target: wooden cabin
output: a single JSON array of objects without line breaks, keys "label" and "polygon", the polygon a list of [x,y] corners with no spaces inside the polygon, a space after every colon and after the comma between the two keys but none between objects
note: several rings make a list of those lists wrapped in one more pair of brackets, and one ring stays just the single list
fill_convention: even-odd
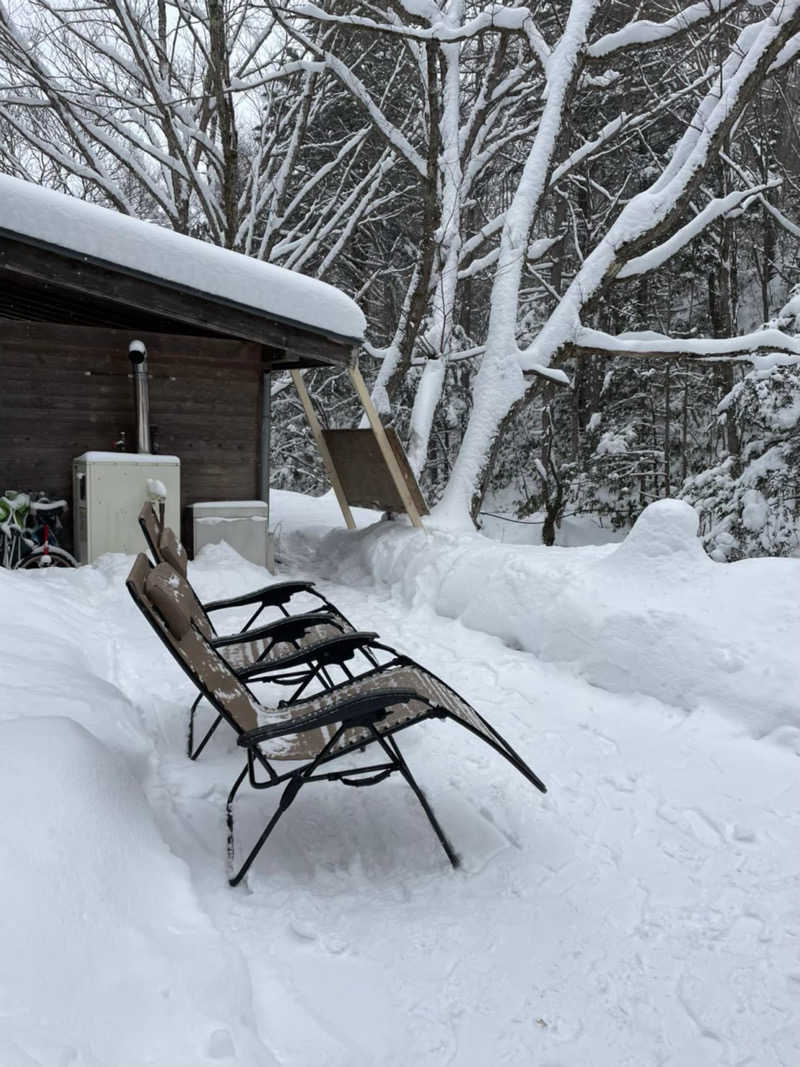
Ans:
[{"label": "wooden cabin", "polygon": [[197,500],[266,499],[268,466],[269,372],[310,367],[351,365],[365,326],[362,312],[347,296],[326,284],[16,179],[0,175],[0,489],[35,490],[71,500],[73,459],[90,450],[136,452],[137,430],[129,343],[138,339],[147,347],[152,450],[181,458],[181,511],[187,536],[186,505]]}]

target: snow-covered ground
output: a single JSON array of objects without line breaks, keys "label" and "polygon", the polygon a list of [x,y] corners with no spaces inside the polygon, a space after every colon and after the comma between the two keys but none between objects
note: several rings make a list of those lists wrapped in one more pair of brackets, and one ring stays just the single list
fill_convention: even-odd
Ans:
[{"label": "snow-covered ground", "polygon": [[[800,560],[712,564],[697,548],[688,511],[669,503],[650,510],[622,546],[557,549],[504,545],[439,529],[423,536],[399,524],[344,535],[329,502],[275,494],[283,575],[311,576],[360,627],[376,630],[451,682],[506,735],[551,788],[544,798],[472,736],[449,724],[429,723],[401,735],[401,745],[465,862],[452,873],[408,789],[392,779],[366,791],[327,786],[303,792],[239,891],[228,888],[224,873],[224,798],[241,761],[223,736],[195,765],[183,756],[190,686],[144,624],[122,587],[130,560],[106,556],[97,567],[51,574],[0,572],[0,803],[0,1066],[9,1065],[368,1065],[535,1065],[539,1067],[798,1067],[800,1050]],[[192,566],[191,575],[204,599],[263,585],[266,574],[216,545]],[[258,830],[273,798],[251,794],[242,803],[242,832]]]}]

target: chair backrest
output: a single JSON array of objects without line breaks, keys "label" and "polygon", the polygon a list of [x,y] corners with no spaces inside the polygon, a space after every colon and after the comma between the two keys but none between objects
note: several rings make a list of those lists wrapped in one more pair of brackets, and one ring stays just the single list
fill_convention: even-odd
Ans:
[{"label": "chair backrest", "polygon": [[180,576],[166,563],[152,568],[143,553],[137,557],[127,581],[127,586],[136,603],[156,633],[192,681],[239,733],[257,726],[259,705],[255,698],[196,629],[182,593]]},{"label": "chair backrest", "polygon": [[[187,578],[176,569],[168,560],[164,560],[158,567],[169,568],[170,591],[175,601],[179,603],[181,609],[191,620],[198,631],[209,641],[215,636],[215,631],[202,605]],[[160,575],[167,571],[159,571]]]},{"label": "chair backrest", "polygon": [[182,544],[177,538],[173,530],[165,525],[158,540],[158,562],[165,562],[171,565],[184,579],[187,575],[188,563],[188,555]]},{"label": "chair backrest", "polygon": [[147,499],[141,508],[138,518],[139,524],[155,564],[161,562],[159,550],[159,540],[163,531],[161,520],[154,503]]},{"label": "chair backrest", "polygon": [[173,567],[185,578],[187,574],[188,554],[172,529],[162,523],[157,504],[147,500],[141,508],[138,519],[140,527],[147,543],[154,562],[158,564],[162,562],[167,562]]},{"label": "chair backrest", "polygon": [[126,581],[126,585],[130,593],[137,605],[141,607],[141,602],[145,597],[145,592],[144,583],[148,573],[153,567],[153,565],[144,553],[139,553],[136,558]]}]

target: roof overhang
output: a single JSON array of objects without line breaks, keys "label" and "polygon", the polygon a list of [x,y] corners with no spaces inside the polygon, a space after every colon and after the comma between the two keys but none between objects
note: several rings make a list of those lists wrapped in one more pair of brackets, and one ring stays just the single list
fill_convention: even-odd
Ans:
[{"label": "roof overhang", "polygon": [[256,342],[284,352],[286,365],[306,366],[349,363],[360,338],[342,336],[284,316],[264,312],[221,296],[199,290],[31,237],[0,228],[0,278],[23,280],[27,287],[42,287],[43,291],[68,293],[78,304],[82,297],[102,302],[113,320],[113,309],[133,309],[160,319],[170,323],[211,335]]}]

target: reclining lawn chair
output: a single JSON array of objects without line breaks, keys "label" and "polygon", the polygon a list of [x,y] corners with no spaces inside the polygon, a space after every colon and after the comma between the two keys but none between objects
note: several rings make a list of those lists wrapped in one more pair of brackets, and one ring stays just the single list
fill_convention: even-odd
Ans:
[{"label": "reclining lawn chair", "polygon": [[[247,763],[230,790],[227,803],[229,883],[238,886],[277,824],[304,785],[320,781],[338,781],[355,787],[376,784],[395,772],[400,773],[415,794],[453,867],[459,866],[457,856],[400,751],[395,734],[428,718],[449,718],[464,726],[500,754],[540,791],[547,792],[543,783],[501,736],[478,713],[440,679],[410,661],[382,667],[305,700],[275,708],[265,707],[194,625],[181,600],[176,597],[172,571],[167,567],[147,568],[146,560],[139,556],[127,584],[151,625],[187,674],[238,735],[238,744],[247,750]],[[257,790],[283,786],[277,808],[238,870],[234,870],[234,800],[245,779]],[[375,744],[380,750],[379,762],[365,766],[326,768],[346,755]],[[281,774],[272,764],[282,760],[294,761],[296,765]]]},{"label": "reclining lawn chair", "polygon": [[[218,636],[189,581],[167,563],[158,565],[168,574],[173,597],[191,619],[194,626],[221,655],[238,677],[296,687],[291,699],[297,698],[316,679],[329,688],[333,685],[328,668],[335,663],[341,665],[352,657],[357,650],[361,651],[370,665],[378,665],[370,644],[378,635],[358,633],[339,618],[319,611],[285,617],[258,628],[226,636]],[[198,746],[194,747],[195,714],[204,694],[200,692],[190,708],[187,747],[188,758],[197,759],[220,724],[222,718],[218,714]],[[144,554],[140,554],[128,579],[128,588],[138,604],[144,581],[152,566]]]},{"label": "reclining lawn chair", "polygon": [[[248,631],[267,607],[275,607],[284,617],[290,617],[291,613],[286,606],[296,595],[303,593],[313,596],[321,603],[316,611],[324,611],[339,619],[347,630],[353,630],[352,625],[341,612],[316,589],[313,583],[301,581],[276,582],[247,594],[203,604],[203,609],[207,616],[216,611],[241,607],[255,607],[254,612],[240,632]],[[185,549],[170,527],[164,525],[152,502],[146,500],[139,514],[139,524],[155,563],[167,562],[186,579],[188,557]]]},{"label": "reclining lawn chair", "polygon": [[[305,647],[309,647],[324,639],[355,631],[348,619],[309,582],[274,582],[251,593],[203,604],[190,587],[187,597],[187,605],[198,628],[225,649],[224,656],[238,671],[258,662],[268,664],[286,655],[286,644],[299,653]],[[163,511],[147,500],[140,511],[139,523],[156,564],[166,562],[174,568],[184,582],[188,582],[188,557],[184,548],[170,527],[163,524]],[[211,612],[243,606],[255,606],[255,610],[241,630],[229,635],[219,635],[210,617]],[[190,758],[197,758],[220,723],[216,719],[196,750],[192,752],[195,713],[202,698],[199,694],[191,707],[188,741]],[[286,606],[299,593],[309,593],[321,603],[314,610],[291,614]],[[277,608],[280,613],[278,620],[256,630],[251,629],[264,610],[269,607]],[[283,684],[293,684],[292,676],[277,679]],[[246,633],[249,639],[245,642],[240,635]]]}]

